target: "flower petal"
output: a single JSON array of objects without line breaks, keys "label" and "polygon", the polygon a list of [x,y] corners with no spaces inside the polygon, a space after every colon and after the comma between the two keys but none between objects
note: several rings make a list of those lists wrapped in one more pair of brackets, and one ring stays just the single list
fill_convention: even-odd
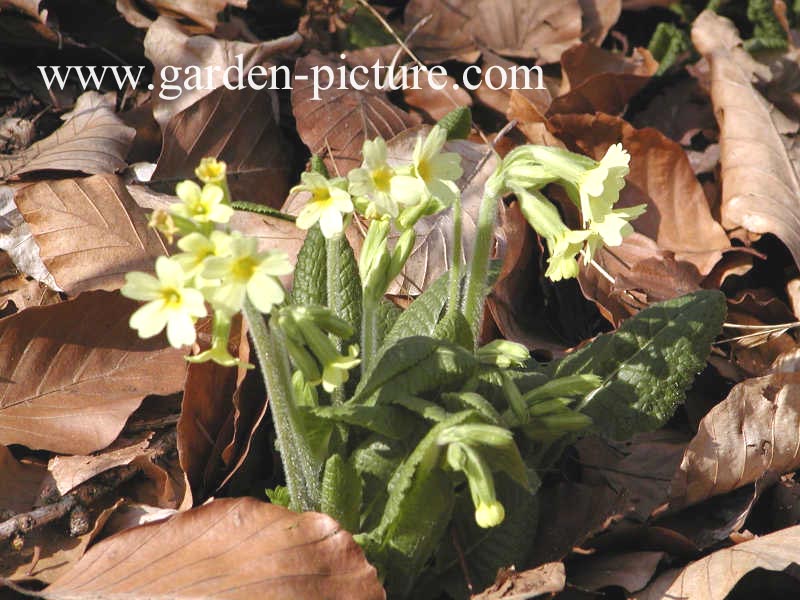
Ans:
[{"label": "flower petal", "polygon": [[343,229],[343,222],[342,215],[338,210],[332,207],[322,211],[319,221],[320,221],[320,227],[325,238],[333,238],[337,233],[341,233]]},{"label": "flower petal", "polygon": [[163,330],[167,322],[168,315],[165,309],[163,300],[155,300],[144,305],[132,314],[129,320],[130,327],[137,330],[140,337],[145,338],[153,337]]},{"label": "flower petal", "polygon": [[143,301],[149,301],[161,297],[162,283],[155,277],[146,273],[135,271],[137,272],[130,272],[126,274],[126,282],[120,291],[123,296],[136,300]]},{"label": "flower petal", "polygon": [[193,321],[186,313],[180,311],[172,314],[167,323],[167,338],[171,346],[178,348],[182,346],[193,344],[196,338],[196,333]]},{"label": "flower petal", "polygon": [[257,273],[252,276],[247,284],[247,296],[254,306],[262,313],[269,313],[272,309],[273,305],[283,302],[285,295],[282,286],[272,277],[261,273]]}]

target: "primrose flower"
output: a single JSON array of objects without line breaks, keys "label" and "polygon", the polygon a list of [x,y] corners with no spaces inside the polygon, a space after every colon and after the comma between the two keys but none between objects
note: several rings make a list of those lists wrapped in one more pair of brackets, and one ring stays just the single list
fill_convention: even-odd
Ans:
[{"label": "primrose flower", "polygon": [[579,270],[578,262],[576,257],[583,247],[585,242],[591,235],[590,231],[566,229],[553,238],[547,238],[547,244],[550,255],[545,276],[555,281],[577,277]]},{"label": "primrose flower", "polygon": [[131,272],[126,274],[126,283],[120,290],[123,296],[148,303],[134,312],[129,321],[130,326],[138,331],[139,337],[146,338],[155,336],[166,327],[168,340],[171,346],[176,348],[194,343],[196,336],[194,325],[195,320],[207,314],[203,296],[198,290],[185,286],[186,275],[178,262],[161,255],[154,264],[157,277],[141,272]]},{"label": "primrose flower", "polygon": [[[385,141],[379,137],[371,141],[365,139],[362,152],[364,159],[361,167],[352,170],[348,173],[349,191],[354,197],[367,199],[368,203],[364,213],[367,218],[397,217],[399,210],[398,205],[392,194],[392,187],[398,188],[394,170],[387,162],[387,147]],[[396,188],[395,195],[399,195]]]},{"label": "primrose flower", "polygon": [[205,184],[202,190],[195,182],[188,180],[184,180],[176,185],[176,193],[182,202],[171,204],[169,208],[172,214],[183,218],[192,220],[198,223],[227,223],[230,219],[234,212],[232,207],[224,203],[224,192],[219,186],[212,184]]},{"label": "primrose flower", "polygon": [[155,229],[164,235],[169,244],[173,243],[175,235],[181,231],[176,225],[174,220],[167,210],[161,209],[156,209],[151,215],[148,222],[148,226]]},{"label": "primrose flower", "polygon": [[198,166],[195,170],[195,174],[199,180],[207,184],[220,184],[226,180],[226,163],[215,158],[211,157],[206,157],[201,160]]},{"label": "primrose flower", "polygon": [[475,519],[479,527],[484,528],[490,528],[501,524],[505,518],[505,511],[503,506],[498,500],[485,503],[479,501],[475,511]]},{"label": "primrose flower", "polygon": [[176,245],[184,252],[175,255],[171,258],[179,263],[188,277],[194,277],[200,274],[208,257],[223,256],[230,252],[230,236],[222,231],[214,230],[208,237],[198,232],[193,232],[181,238]]},{"label": "primrose flower", "polygon": [[476,523],[482,528],[490,528],[501,524],[505,518],[505,511],[502,505],[497,499],[492,472],[487,462],[473,446],[460,442],[454,442],[447,447],[446,458],[448,464],[453,470],[462,471],[466,477],[475,509],[475,515]]},{"label": "primrose flower", "polygon": [[291,273],[293,268],[285,252],[272,250],[257,252],[257,239],[234,234],[230,237],[230,255],[207,258],[200,274],[203,278],[220,280],[219,285],[204,290],[213,306],[234,313],[241,309],[246,295],[252,304],[262,313],[269,313],[274,305],[282,303],[285,297],[285,292],[277,277]]},{"label": "primrose flower", "polygon": [[337,349],[330,337],[324,333],[313,318],[300,318],[295,321],[296,326],[302,337],[304,343],[318,363],[322,366],[322,374],[321,379],[324,390],[330,393],[349,379],[349,370],[360,364],[360,359],[356,357],[359,349],[355,346],[349,346],[347,355],[342,355]]},{"label": "primrose flower", "polygon": [[578,181],[578,189],[580,200],[580,206],[584,221],[592,221],[599,220],[610,211],[612,207],[618,200],[620,191],[625,185],[624,177],[629,173],[630,154],[619,143],[611,146],[598,164],[584,173]]},{"label": "primrose flower", "polygon": [[214,314],[214,318],[212,334],[212,343],[211,348],[202,352],[195,356],[186,357],[186,361],[197,363],[212,361],[223,366],[231,367],[236,366],[250,369],[254,368],[254,366],[239,359],[230,354],[228,347],[231,325],[231,316],[225,311],[216,310]]},{"label": "primrose flower", "polygon": [[340,355],[326,364],[323,364],[322,385],[324,390],[330,393],[335,389],[348,381],[349,377],[349,370],[359,365],[361,361],[358,357],[358,347],[352,344],[348,349],[348,355]]},{"label": "primrose flower", "polygon": [[344,227],[343,215],[351,213],[355,209],[350,195],[346,190],[346,180],[342,178],[328,179],[319,173],[305,172],[301,174],[301,183],[293,188],[291,192],[300,191],[309,191],[312,195],[311,199],[301,211],[297,217],[296,224],[300,229],[309,229],[318,222],[324,237],[329,239],[342,232]]},{"label": "primrose flower", "polygon": [[587,240],[588,251],[585,258],[587,262],[601,245],[618,246],[622,244],[623,238],[633,232],[633,228],[629,222],[642,214],[646,211],[646,205],[639,205],[627,208],[610,210],[597,219],[589,223],[589,229],[592,234]]},{"label": "primrose flower", "polygon": [[441,152],[447,139],[447,132],[443,127],[436,125],[425,139],[418,137],[413,153],[410,175],[398,175],[398,180],[392,191],[398,202],[407,206],[415,205],[425,199],[424,194],[437,199],[446,206],[451,205],[459,192],[455,182],[464,174],[460,164],[460,155],[453,152]]}]

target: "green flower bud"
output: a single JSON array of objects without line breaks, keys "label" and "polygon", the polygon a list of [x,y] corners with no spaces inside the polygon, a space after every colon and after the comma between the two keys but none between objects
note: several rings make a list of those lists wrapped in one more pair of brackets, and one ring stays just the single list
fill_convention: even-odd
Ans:
[{"label": "green flower bud", "polygon": [[416,232],[412,229],[406,229],[400,236],[391,254],[391,259],[386,277],[387,285],[401,272],[408,258],[413,250],[416,239]]},{"label": "green flower bud", "polygon": [[501,448],[509,446],[514,444],[513,432],[505,428],[493,425],[485,424],[463,424],[449,427],[442,431],[437,438],[436,443],[441,446],[452,444],[464,444],[473,446],[484,445]]},{"label": "green flower bud", "polygon": [[584,430],[592,424],[592,419],[588,415],[572,410],[564,412],[538,417],[537,422],[551,432],[575,432]]},{"label": "green flower bud", "polygon": [[602,379],[596,375],[588,374],[583,374],[556,378],[526,393],[522,398],[529,407],[538,402],[555,398],[584,396],[594,391],[602,385]]},{"label": "green flower bud", "polygon": [[313,385],[319,384],[322,379],[322,374],[317,362],[304,346],[295,342],[291,337],[287,336],[285,340],[286,347],[293,362],[302,374],[305,381]]},{"label": "green flower bud", "polygon": [[481,363],[493,365],[503,368],[509,368],[513,366],[523,366],[526,361],[530,358],[530,353],[526,347],[520,344],[506,340],[495,340],[478,349],[476,355]]},{"label": "green flower bud", "polygon": [[479,527],[484,528],[491,528],[499,525],[505,520],[505,511],[503,505],[498,501],[487,503],[479,503],[475,511],[475,519]]},{"label": "green flower bud", "polygon": [[466,476],[473,502],[476,509],[475,516],[477,524],[483,528],[498,526],[505,519],[505,511],[497,499],[492,473],[485,459],[472,447],[466,444],[456,442],[448,446],[446,457],[447,464],[454,470],[462,471]]},{"label": "green flower bud", "polygon": [[549,400],[545,400],[532,405],[529,411],[530,416],[537,417],[562,412],[575,400],[567,398],[557,398]]}]

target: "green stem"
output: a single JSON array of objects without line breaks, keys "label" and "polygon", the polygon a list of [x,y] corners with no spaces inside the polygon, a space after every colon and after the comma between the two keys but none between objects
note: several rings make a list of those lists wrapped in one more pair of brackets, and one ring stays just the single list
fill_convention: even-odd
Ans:
[{"label": "green stem", "polygon": [[476,239],[473,255],[467,277],[466,295],[463,299],[463,311],[472,331],[476,345],[478,342],[480,325],[485,301],[491,249],[497,212],[497,205],[500,195],[500,190],[489,181],[486,186],[479,210]]},{"label": "green stem", "polygon": [[282,332],[270,331],[261,313],[246,298],[243,310],[254,345],[261,371],[266,385],[276,433],[277,446],[281,456],[288,489],[291,500],[290,508],[297,511],[319,510],[321,494],[319,480],[322,466],[314,457],[307,443],[296,414],[291,381],[291,369],[287,352],[280,338]]},{"label": "green stem", "polygon": [[453,212],[453,232],[454,238],[452,250],[450,276],[449,280],[448,301],[446,313],[446,317],[451,316],[458,307],[459,302],[461,278],[462,252],[462,209],[461,194],[457,194],[452,208]]},{"label": "green stem", "polygon": [[295,216],[267,206],[251,202],[243,201],[234,201],[230,203],[234,209],[273,217],[290,222],[296,222],[296,217]]}]

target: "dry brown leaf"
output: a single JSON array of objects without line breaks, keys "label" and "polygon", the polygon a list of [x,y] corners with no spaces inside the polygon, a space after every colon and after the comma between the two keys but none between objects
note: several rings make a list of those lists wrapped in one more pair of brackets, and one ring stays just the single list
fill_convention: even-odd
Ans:
[{"label": "dry brown leaf", "polygon": [[629,100],[637,94],[657,71],[658,64],[647,49],[635,48],[631,56],[627,57],[587,44],[580,44],[564,52],[560,57],[564,79],[563,84],[568,89],[563,94],[554,99],[549,109],[549,114],[591,113],[621,114],[625,109]]},{"label": "dry brown leaf", "polygon": [[439,62],[450,59],[457,59],[467,63],[472,63],[478,58],[479,52],[476,44],[466,27],[472,12],[475,0],[412,0],[405,6],[404,21],[410,29],[417,26],[424,19],[428,20],[417,31],[410,41],[413,51],[424,60],[430,62]]},{"label": "dry brown leaf", "polygon": [[[247,371],[242,368],[225,367],[213,362],[191,363],[188,368],[179,422],[177,426],[178,438],[177,444],[181,467],[186,474],[195,498],[200,500],[215,489],[225,466],[221,456],[221,450],[230,440],[220,441],[220,435],[234,410],[232,399],[235,390],[241,383]],[[249,347],[243,331],[241,319],[237,319],[237,324],[232,327],[233,334],[229,341],[229,352],[247,362]]]},{"label": "dry brown leaf", "polygon": [[670,507],[677,508],[696,503],[716,495],[723,494],[758,480],[768,474],[778,475],[797,469],[800,465],[800,373],[778,373],[755,379],[750,379],[736,385],[725,400],[713,408],[702,420],[698,432],[687,448],[679,469],[673,476],[670,495]]},{"label": "dry brown leaf", "polygon": [[[361,164],[361,152],[364,141],[379,136],[388,140],[416,123],[410,115],[389,102],[385,93],[371,85],[362,91],[351,88],[339,89],[335,84],[328,90],[319,89],[319,99],[314,99],[314,76],[311,71],[312,67],[329,68],[336,72],[343,63],[313,52],[296,61],[291,101],[299,135],[311,152],[324,157],[331,174],[346,175],[348,171]],[[324,75],[320,75],[321,83],[325,82]]]},{"label": "dry brown leaf", "polygon": [[610,29],[615,25],[621,14],[622,0],[578,0],[582,11],[582,39],[588,42],[599,46],[606,37]]},{"label": "dry brown leaf", "polygon": [[[401,274],[388,290],[389,294],[408,293],[416,296],[451,267],[453,231],[452,210],[446,210],[435,215],[420,219],[414,227],[417,235],[415,245]],[[472,255],[478,213],[485,183],[497,166],[497,159],[487,146],[464,140],[454,140],[446,143],[444,147],[445,151],[458,153],[461,157],[462,176],[457,183],[462,192],[462,262]],[[388,160],[391,165],[410,164],[417,137],[427,135],[430,128],[423,126],[402,133],[387,142]],[[488,158],[476,174],[475,169],[488,154]]]},{"label": "dry brown leaf", "polygon": [[62,496],[93,477],[110,469],[129,464],[138,458],[148,454],[149,439],[152,434],[145,434],[134,440],[126,440],[118,439],[114,444],[103,451],[94,455],[84,456],[79,455],[63,456],[57,456],[51,459],[48,464],[48,470],[52,477],[52,482]]},{"label": "dry brown leaf", "polygon": [[[247,0],[215,0],[200,2],[193,0],[146,0],[146,5],[158,14],[183,20],[187,19],[198,25],[184,28],[193,33],[201,32],[206,33],[213,33],[218,24],[218,14],[230,6],[241,8],[247,8]],[[135,27],[148,28],[154,21],[146,15],[135,0],[117,0],[116,7],[128,23]]]},{"label": "dry brown leaf", "polygon": [[663,600],[681,598],[696,600],[723,600],[743,576],[756,569],[781,572],[796,567],[800,560],[800,526],[794,526],[721,550],[690,564],[681,570],[674,569],[664,573],[640,593],[633,596],[633,600]]},{"label": "dry brown leaf", "polygon": [[473,104],[471,95],[464,89],[458,86],[455,79],[449,76],[437,77],[437,85],[445,85],[444,89],[436,89],[432,87],[427,77],[421,77],[419,81],[419,89],[409,88],[403,90],[403,95],[407,105],[425,112],[433,121],[438,121],[456,108],[465,106],[469,108]]},{"label": "dry brown leaf", "polygon": [[40,250],[41,259],[59,287],[71,295],[94,289],[115,290],[124,285],[124,273],[135,270],[152,271],[155,258],[168,252],[157,231],[147,226],[148,216],[127,191],[120,178],[113,175],[97,175],[88,178],[45,181],[29,186],[17,193],[16,202]]},{"label": "dry brown leaf", "polygon": [[194,177],[194,170],[202,158],[212,156],[226,162],[229,187],[233,199],[266,204],[278,208],[288,193],[291,162],[290,147],[283,138],[275,111],[278,102],[274,91],[253,89],[233,90],[220,87],[169,119],[163,128],[164,144],[150,183],[157,184],[161,179],[171,182]]},{"label": "dry brown leaf", "polygon": [[262,597],[276,600],[310,598],[374,600],[385,598],[375,570],[365,559],[362,551],[347,532],[328,516],[317,513],[297,514],[278,506],[263,503],[250,498],[219,500],[177,515],[166,521],[126,530],[96,545],[67,573],[44,591],[45,597],[53,600],[127,596],[205,599]]},{"label": "dry brown leaf", "polygon": [[782,137],[782,122],[786,119],[751,84],[758,67],[741,47],[741,40],[732,21],[705,10],[696,20],[692,29],[692,41],[711,65],[711,96],[720,130],[723,222],[739,225],[752,232],[774,234],[785,244],[792,254],[796,263],[800,264],[800,184],[797,170]]},{"label": "dry brown leaf", "polygon": [[[153,97],[153,115],[163,130],[170,119],[222,85],[228,67],[238,65],[236,56],[240,55],[244,74],[257,65],[269,66],[268,58],[275,53],[294,50],[302,43],[302,38],[297,34],[257,44],[234,41],[221,40],[208,36],[189,36],[182,32],[178,24],[171,19],[161,16],[150,26],[144,40],[145,57],[150,60],[154,68],[153,86],[161,92]],[[189,66],[200,67],[203,85],[193,85],[188,88],[184,85],[189,77],[193,77],[192,70],[186,71]],[[179,69],[175,81],[165,83],[162,78],[164,67]],[[239,82],[235,72],[231,71],[228,79],[231,84]],[[171,98],[177,91],[169,86],[180,86],[177,97]],[[206,79],[209,67],[212,74],[210,84]],[[263,83],[261,79],[255,78],[256,83]],[[247,85],[246,81],[241,84],[243,90]],[[285,83],[279,80],[278,84],[282,87]]]},{"label": "dry brown leaf", "polygon": [[562,562],[545,563],[533,569],[517,572],[513,567],[500,570],[494,583],[482,593],[472,596],[470,600],[491,600],[533,598],[546,594],[550,595],[562,591],[566,582],[565,568]]},{"label": "dry brown leaf", "polygon": [[162,336],[143,341],[128,325],[129,317],[139,305],[114,293],[93,292],[83,294],[74,300],[44,307],[36,307],[0,320],[0,370],[3,374],[0,384],[0,443],[25,445],[33,449],[45,449],[66,454],[87,454],[108,446],[117,437],[128,417],[148,394],[170,394],[182,389],[186,364],[181,350],[170,348]]},{"label": "dry brown leaf", "polygon": [[477,0],[471,13],[471,19],[467,26],[478,43],[486,46],[501,55],[523,58],[534,58],[541,64],[558,62],[563,52],[572,45],[580,41],[581,31],[581,9],[577,0],[563,0],[559,3],[548,0]]},{"label": "dry brown leaf", "polygon": [[11,452],[4,446],[0,444],[0,509],[17,513],[30,510],[38,497],[40,488],[47,476],[47,471],[43,466],[29,463],[23,463],[15,459]]},{"label": "dry brown leaf", "polygon": [[96,92],[89,91],[84,93],[77,99],[73,111],[61,117],[66,122],[51,135],[35,143],[20,153],[0,158],[0,180],[6,180],[23,174],[41,170],[74,171],[92,174],[113,172],[126,166],[125,158],[136,131],[124,125],[114,112],[114,107],[104,96]]},{"label": "dry brown leaf", "polygon": [[594,591],[611,586],[620,587],[629,592],[635,592],[641,590],[648,584],[655,573],[659,563],[667,555],[663,552],[642,552],[604,553],[580,559],[570,564],[568,580],[571,585],[584,589]]},{"label": "dry brown leaf", "polygon": [[26,14],[44,23],[46,22],[48,10],[40,10],[41,0],[0,0],[0,12],[8,9],[17,10]]},{"label": "dry brown leaf", "polygon": [[[532,73],[530,86],[525,85],[521,75],[514,75],[519,65],[487,50],[482,53],[480,65],[481,69],[481,80],[476,90],[472,92],[479,101],[496,111],[504,115],[508,114],[512,103],[512,98],[516,95],[522,96],[540,115],[546,114],[554,94],[558,92],[559,82],[548,76],[543,76],[543,89],[537,88],[538,84],[536,73]],[[498,69],[506,70],[506,87],[499,86],[503,79],[498,74]],[[518,77],[517,90],[511,89],[515,77]],[[487,78],[491,79],[491,85],[487,85]]]}]

